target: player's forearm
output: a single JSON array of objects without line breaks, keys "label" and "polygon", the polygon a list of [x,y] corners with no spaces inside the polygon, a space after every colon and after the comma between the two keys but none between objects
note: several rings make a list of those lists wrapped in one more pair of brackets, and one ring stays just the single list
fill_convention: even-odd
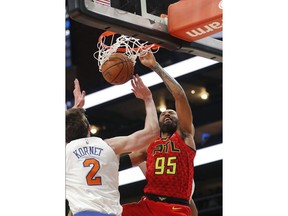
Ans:
[{"label": "player's forearm", "polygon": [[194,216],[198,216],[198,210],[192,198],[189,200],[189,205],[191,212],[191,214],[189,215]]},{"label": "player's forearm", "polygon": [[174,97],[180,96],[185,94],[184,90],[183,89],[179,83],[163,69],[159,63],[155,63],[157,64],[153,67],[150,68],[155,71],[161,78],[168,89]]},{"label": "player's forearm", "polygon": [[151,131],[152,134],[157,133],[158,136],[160,131],[158,120],[157,111],[155,105],[155,104],[152,97],[151,98],[144,100],[146,113],[145,124],[145,130],[147,130]]},{"label": "player's forearm", "polygon": [[145,148],[142,150],[136,151],[129,154],[130,159],[132,167],[133,166],[138,166],[138,165],[146,160],[146,154],[147,156],[146,148]]},{"label": "player's forearm", "polygon": [[145,125],[143,130],[138,131],[133,134],[133,140],[130,142],[133,143],[133,146],[127,146],[130,148],[125,151],[125,152],[129,152],[138,151],[142,149],[147,149],[148,145],[152,142],[159,136],[160,132],[160,131],[157,114],[155,106],[153,99],[149,100],[145,100],[146,117],[145,118]]}]

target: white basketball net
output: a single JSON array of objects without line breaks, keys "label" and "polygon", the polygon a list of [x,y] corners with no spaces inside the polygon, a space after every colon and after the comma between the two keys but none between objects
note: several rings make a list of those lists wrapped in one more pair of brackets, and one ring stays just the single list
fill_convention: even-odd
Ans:
[{"label": "white basketball net", "polygon": [[111,40],[110,45],[105,44],[107,36],[104,36],[101,41],[97,43],[98,52],[97,50],[93,55],[93,57],[97,60],[98,60],[99,71],[102,72],[101,69],[102,65],[108,60],[111,55],[112,54],[117,52],[118,48],[125,48],[126,51],[122,54],[126,54],[131,61],[132,61],[135,66],[136,63],[136,58],[141,55],[141,56],[146,55],[146,53],[150,50],[152,51],[151,52],[155,53],[159,50],[159,46],[155,51],[151,49],[153,45],[154,44],[148,45],[148,42],[140,42],[140,39],[133,38],[128,36],[122,35],[115,40],[117,41],[113,43],[114,39],[114,33]]}]

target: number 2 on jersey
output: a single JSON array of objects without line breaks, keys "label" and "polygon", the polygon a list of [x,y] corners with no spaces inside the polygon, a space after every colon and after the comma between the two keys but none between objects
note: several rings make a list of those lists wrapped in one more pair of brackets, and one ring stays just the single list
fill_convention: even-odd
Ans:
[{"label": "number 2 on jersey", "polygon": [[101,177],[95,177],[100,168],[100,164],[98,160],[94,159],[87,159],[83,162],[83,166],[86,167],[90,167],[91,164],[92,166],[92,167],[86,177],[87,184],[91,186],[99,185],[103,184],[102,183]]}]

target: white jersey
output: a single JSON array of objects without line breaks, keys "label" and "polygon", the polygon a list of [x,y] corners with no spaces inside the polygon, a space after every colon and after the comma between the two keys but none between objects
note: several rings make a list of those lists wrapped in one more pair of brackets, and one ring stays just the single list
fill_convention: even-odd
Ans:
[{"label": "white jersey", "polygon": [[103,213],[112,214],[120,216],[122,211],[122,207],[120,204],[120,194],[118,190],[118,185],[119,183],[118,178],[119,158],[110,146],[100,138],[96,137],[91,137],[74,140],[66,145],[66,198],[69,202],[70,208],[73,214],[83,211],[97,211]]}]

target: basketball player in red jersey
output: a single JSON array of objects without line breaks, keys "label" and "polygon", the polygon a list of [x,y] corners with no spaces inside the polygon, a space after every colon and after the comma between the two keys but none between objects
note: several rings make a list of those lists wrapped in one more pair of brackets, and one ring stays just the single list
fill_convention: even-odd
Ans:
[{"label": "basketball player in red jersey", "polygon": [[123,204],[123,209],[122,216],[183,216],[198,215],[197,209],[191,197],[192,193],[192,188],[194,176],[194,160],[196,153],[196,147],[194,139],[195,130],[192,122],[193,118],[190,106],[184,91],[180,84],[163,69],[157,62],[152,52],[148,52],[147,54],[139,58],[142,64],[156,72],[161,78],[168,89],[175,99],[175,106],[176,110],[168,109],[160,114],[159,119],[159,124],[161,132],[158,138],[146,148],[140,151],[131,153],[130,156],[132,166],[138,164],[146,159],[146,179],[147,183],[144,189],[145,194],[138,203]]}]

